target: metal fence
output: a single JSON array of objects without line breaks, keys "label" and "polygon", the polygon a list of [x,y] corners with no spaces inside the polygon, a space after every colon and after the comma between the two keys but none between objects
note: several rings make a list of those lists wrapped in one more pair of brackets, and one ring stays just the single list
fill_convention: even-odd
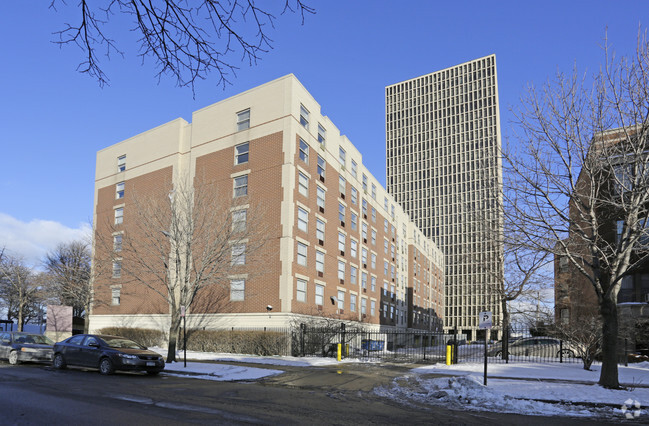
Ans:
[{"label": "metal fence", "polygon": [[[357,359],[420,363],[431,363],[446,362],[448,354],[457,363],[484,361],[485,347],[484,340],[468,343],[459,335],[409,330],[378,331],[355,328],[346,328],[342,326],[310,328],[305,326],[293,331],[292,342],[292,352],[294,356],[337,356],[339,343],[342,356]],[[529,333],[517,332],[509,340],[508,353],[503,353],[502,342],[494,341],[487,342],[486,353],[488,363],[523,362],[556,362],[560,363],[581,362],[578,352],[572,345],[559,339],[548,337],[531,336]]]}]

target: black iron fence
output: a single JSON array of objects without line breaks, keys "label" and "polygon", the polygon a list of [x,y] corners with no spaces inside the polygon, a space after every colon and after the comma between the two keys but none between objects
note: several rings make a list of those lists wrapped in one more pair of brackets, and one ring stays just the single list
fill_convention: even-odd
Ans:
[{"label": "black iron fence", "polygon": [[347,328],[343,325],[331,327],[311,327],[303,326],[293,331],[292,342],[292,355],[297,356],[326,356],[337,357],[340,350],[340,356],[369,360],[421,363],[433,363],[446,362],[447,358],[455,363],[484,361],[485,352],[489,363],[518,362],[581,362],[579,350],[570,343],[557,338],[541,336],[532,336],[528,333],[520,332],[511,333],[507,346],[501,341],[488,341],[486,347],[484,341],[467,342],[462,335],[447,334],[412,330],[369,330],[358,328]]}]

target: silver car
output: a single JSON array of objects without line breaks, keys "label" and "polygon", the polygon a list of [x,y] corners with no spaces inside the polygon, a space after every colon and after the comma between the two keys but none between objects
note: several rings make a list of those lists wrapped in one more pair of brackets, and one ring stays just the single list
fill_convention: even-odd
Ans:
[{"label": "silver car", "polygon": [[14,365],[24,361],[36,361],[47,362],[51,361],[54,342],[44,335],[20,332],[4,332],[0,331],[0,358],[8,359],[9,363]]}]

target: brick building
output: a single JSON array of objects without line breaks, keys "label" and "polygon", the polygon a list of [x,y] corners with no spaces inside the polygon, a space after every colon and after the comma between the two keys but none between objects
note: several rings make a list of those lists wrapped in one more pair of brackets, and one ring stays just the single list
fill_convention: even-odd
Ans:
[{"label": "brick building", "polygon": [[[251,206],[261,206],[266,242],[257,257],[264,262],[245,261],[245,246],[232,257],[243,260],[237,273],[223,279],[215,287],[227,295],[217,303],[210,303],[210,292],[204,292],[188,310],[188,325],[210,328],[238,326],[287,326],[296,318],[323,316],[367,323],[374,326],[439,330],[443,323],[443,254],[430,239],[426,238],[363,164],[361,154],[327,117],[320,114],[320,107],[294,76],[289,75],[194,112],[191,124],[179,118],[102,150],[97,153],[94,217],[97,239],[114,238],[113,250],[121,249],[123,241],[136,234],[129,226],[133,222],[136,195],[156,194],[163,200],[184,176],[191,182],[207,181],[228,198],[239,200],[236,209],[245,220],[255,220]],[[96,300],[89,320],[92,331],[108,326],[168,327],[169,307],[158,291],[126,279],[121,272],[130,259],[113,256],[112,272],[97,275],[94,287]],[[95,244],[95,264],[105,253]],[[160,260],[160,270],[150,272],[164,274],[165,263]]]}]

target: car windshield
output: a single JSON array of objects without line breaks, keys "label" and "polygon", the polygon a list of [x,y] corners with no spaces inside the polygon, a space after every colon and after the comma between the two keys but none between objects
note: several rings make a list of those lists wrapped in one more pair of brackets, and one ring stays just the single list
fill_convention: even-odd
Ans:
[{"label": "car windshield", "polygon": [[32,334],[14,334],[14,341],[18,343],[39,344],[52,345],[55,343],[50,339],[44,335]]},{"label": "car windshield", "polygon": [[135,342],[125,338],[119,337],[103,337],[104,342],[110,347],[114,348],[129,349],[145,349],[144,347]]}]

